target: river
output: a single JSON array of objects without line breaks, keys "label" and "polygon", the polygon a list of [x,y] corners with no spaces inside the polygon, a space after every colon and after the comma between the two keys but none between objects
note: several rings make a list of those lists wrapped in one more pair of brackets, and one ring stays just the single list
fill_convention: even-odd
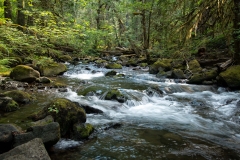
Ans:
[{"label": "river", "polygon": [[[52,159],[61,160],[85,160],[94,159],[98,160],[127,159],[136,159],[140,160],[151,159],[196,159],[200,160],[204,159],[235,160],[240,159],[240,103],[238,104],[240,93],[239,91],[228,91],[227,89],[214,86],[198,85],[191,85],[187,84],[183,81],[179,81],[168,79],[160,79],[155,76],[148,73],[147,68],[143,69],[127,67],[117,70],[118,74],[124,74],[126,77],[104,77],[105,73],[111,70],[103,68],[99,68],[93,64],[80,64],[76,66],[69,65],[69,71],[64,74],[62,78],[68,85],[68,91],[64,93],[57,93],[59,97],[64,97],[81,104],[86,104],[92,107],[102,110],[104,114],[87,114],[87,123],[91,123],[95,127],[95,131],[87,141],[75,141],[68,139],[62,139],[55,145],[52,153],[50,154]],[[120,91],[127,99],[123,104],[116,101],[104,100],[105,90],[116,89]],[[77,95],[77,92],[90,87],[100,87],[86,96]],[[148,93],[152,86],[156,87],[164,93],[162,94],[155,92]]]}]

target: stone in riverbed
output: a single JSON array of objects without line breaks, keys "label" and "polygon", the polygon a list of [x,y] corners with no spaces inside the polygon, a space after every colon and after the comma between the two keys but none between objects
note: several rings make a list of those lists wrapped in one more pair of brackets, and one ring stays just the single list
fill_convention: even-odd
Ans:
[{"label": "stone in riverbed", "polygon": [[10,78],[12,78],[12,79],[17,81],[32,82],[36,81],[36,79],[40,77],[40,73],[32,68],[28,66],[24,65],[19,65],[17,66],[12,70],[10,74]]},{"label": "stone in riverbed", "polygon": [[19,109],[19,107],[18,103],[11,98],[9,97],[0,97],[0,110],[6,112],[10,112],[15,111]]},{"label": "stone in riverbed", "polygon": [[235,88],[240,88],[240,65],[237,65],[229,67],[226,71],[225,71],[219,74],[221,75],[219,75],[220,79],[219,77],[220,80],[225,82],[226,83],[228,87]]},{"label": "stone in riverbed", "polygon": [[12,133],[15,132],[19,132],[19,129],[15,126],[11,124],[0,124],[0,154],[9,150],[13,147],[12,146],[14,138]]},{"label": "stone in riverbed", "polygon": [[15,101],[19,103],[25,103],[23,104],[29,103],[32,99],[32,97],[26,92],[19,90],[11,90],[13,91],[8,91],[3,93],[4,96],[9,97],[10,97]]},{"label": "stone in riverbed", "polygon": [[16,160],[39,160],[51,160],[45,148],[41,139],[40,138],[36,138],[32,140],[13,149],[8,152],[5,153],[0,155],[0,159]]},{"label": "stone in riverbed", "polygon": [[78,124],[78,123],[74,125],[73,128],[73,133],[71,137],[74,139],[78,140],[87,139],[94,130],[94,129],[92,125],[87,123],[83,124]]}]

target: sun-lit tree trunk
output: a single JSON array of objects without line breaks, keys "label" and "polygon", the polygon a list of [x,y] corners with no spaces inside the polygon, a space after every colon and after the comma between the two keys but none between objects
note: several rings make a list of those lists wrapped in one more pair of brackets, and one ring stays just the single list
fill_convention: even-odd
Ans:
[{"label": "sun-lit tree trunk", "polygon": [[4,17],[10,19],[12,19],[12,8],[10,0],[5,0],[4,3]]},{"label": "sun-lit tree trunk", "polygon": [[233,38],[234,40],[234,60],[236,60],[239,64],[240,60],[240,1],[238,0],[234,0],[234,22],[233,20],[234,26]]}]

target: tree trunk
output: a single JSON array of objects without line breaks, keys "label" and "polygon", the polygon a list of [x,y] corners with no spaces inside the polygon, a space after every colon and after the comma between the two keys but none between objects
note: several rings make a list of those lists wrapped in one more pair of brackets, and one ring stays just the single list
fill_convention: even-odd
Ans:
[{"label": "tree trunk", "polygon": [[4,17],[12,20],[12,9],[10,0],[5,0],[4,3]]},{"label": "tree trunk", "polygon": [[234,28],[233,34],[234,44],[234,56],[233,58],[239,65],[240,61],[240,1],[238,0],[234,0],[234,22],[233,20]]},{"label": "tree trunk", "polygon": [[[25,21],[25,16],[23,12],[23,11],[25,7],[25,0],[18,0],[18,4],[17,5],[18,9],[17,22],[19,25],[24,26],[25,26],[26,22]],[[23,28],[18,28],[21,29]]]}]

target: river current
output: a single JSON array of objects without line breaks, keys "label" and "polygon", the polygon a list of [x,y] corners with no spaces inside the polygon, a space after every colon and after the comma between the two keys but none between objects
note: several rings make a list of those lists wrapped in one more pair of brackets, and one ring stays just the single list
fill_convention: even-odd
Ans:
[{"label": "river current", "polygon": [[[96,160],[125,159],[193,159],[232,159],[240,159],[240,101],[238,105],[240,91],[230,91],[224,88],[214,86],[198,85],[190,85],[182,81],[167,79],[160,79],[155,76],[148,73],[147,68],[136,68],[126,67],[122,69],[116,70],[118,74],[124,74],[124,77],[109,77],[103,76],[110,70],[103,68],[99,68],[92,64],[80,64],[76,66],[69,65],[69,71],[63,75],[63,79],[67,82],[69,87],[67,92],[63,93],[58,93],[58,97],[64,97],[76,102],[87,105],[102,110],[104,114],[87,114],[87,123],[94,125],[95,131],[87,141],[75,141],[68,139],[61,139],[54,147],[54,152],[50,154],[52,159],[87,160],[92,159]],[[123,103],[103,99],[104,92],[102,88],[106,90],[116,89],[129,98]],[[77,92],[88,87],[100,87],[92,93],[85,96],[78,95]],[[158,87],[164,94],[155,93],[148,94],[149,86]]]}]

